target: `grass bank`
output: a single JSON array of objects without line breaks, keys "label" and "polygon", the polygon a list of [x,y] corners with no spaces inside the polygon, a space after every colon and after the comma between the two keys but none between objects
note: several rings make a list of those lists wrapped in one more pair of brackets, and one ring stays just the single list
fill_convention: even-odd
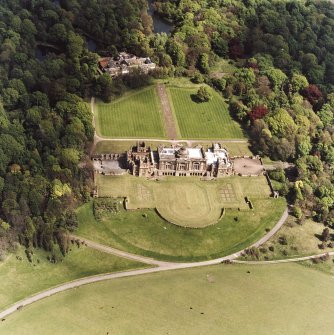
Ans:
[{"label": "grass bank", "polygon": [[83,206],[78,210],[79,228],[77,234],[92,240],[130,252],[168,261],[197,261],[216,258],[233,253],[250,245],[259,239],[265,234],[267,229],[271,229],[281,217],[286,205],[284,199],[259,199],[252,201],[257,211],[239,211],[235,209],[227,210],[222,220],[214,225],[199,229],[193,229],[181,227],[169,223],[159,217],[153,209],[146,209],[130,211],[121,211],[115,214],[114,218],[96,222],[92,209],[92,203]]},{"label": "grass bank", "polygon": [[331,316],[334,312],[334,305],[333,301],[334,287],[333,279],[327,274],[295,264],[281,264],[264,266],[232,265],[222,265],[152,274],[97,283],[84,286],[79,289],[64,292],[38,302],[8,317],[5,321],[0,323],[0,334],[5,335],[30,334],[39,335],[61,335],[65,334],[78,335],[104,334],[151,335],[161,334],[196,335],[204,334],[217,335],[257,335],[261,334],[282,335],[317,335],[330,334],[334,326],[334,321]]},{"label": "grass bank", "polygon": [[124,271],[132,269],[145,267],[145,265],[140,263],[121,258],[107,254],[82,246],[78,247],[73,245],[70,252],[62,261],[55,264],[51,263],[47,260],[47,253],[41,250],[35,249],[32,263],[28,262],[24,252],[23,248],[19,248],[15,254],[11,254],[5,261],[0,263],[0,310],[26,297],[54,286],[73,280],[84,277],[105,273]]}]

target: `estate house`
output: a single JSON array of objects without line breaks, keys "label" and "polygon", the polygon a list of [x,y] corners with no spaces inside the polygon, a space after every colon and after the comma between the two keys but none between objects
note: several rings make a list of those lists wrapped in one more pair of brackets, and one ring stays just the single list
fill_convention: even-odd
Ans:
[{"label": "estate house", "polygon": [[152,62],[149,57],[138,57],[134,55],[124,52],[120,52],[117,56],[113,57],[107,57],[99,59],[99,67],[101,71],[108,73],[113,77],[120,75],[130,74],[131,69],[141,69],[145,73],[156,68],[156,64]]},{"label": "estate house", "polygon": [[227,150],[223,148],[217,143],[210,148],[204,151],[203,147],[199,146],[192,148],[187,148],[179,145],[170,147],[158,146],[156,151],[152,150],[143,143],[137,143],[137,145],[127,152],[127,162],[130,173],[137,176],[198,176],[221,177],[232,175],[234,171],[232,162],[229,158]]}]

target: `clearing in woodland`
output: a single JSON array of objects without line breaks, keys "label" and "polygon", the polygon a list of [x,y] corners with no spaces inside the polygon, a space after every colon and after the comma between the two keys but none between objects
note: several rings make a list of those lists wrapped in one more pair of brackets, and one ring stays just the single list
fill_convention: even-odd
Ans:
[{"label": "clearing in woodland", "polygon": [[164,128],[161,108],[157,93],[157,89],[154,85],[134,92],[130,92],[119,99],[110,103],[97,102],[95,105],[95,110],[96,130],[98,135],[106,137],[143,138],[165,138],[166,136]]}]

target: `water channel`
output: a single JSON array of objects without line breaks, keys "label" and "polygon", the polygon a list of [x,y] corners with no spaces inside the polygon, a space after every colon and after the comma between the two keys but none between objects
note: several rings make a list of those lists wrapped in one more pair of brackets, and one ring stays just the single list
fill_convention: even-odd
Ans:
[{"label": "water channel", "polygon": [[153,21],[154,33],[170,33],[173,28],[173,26],[167,21],[163,19],[158,15],[154,12],[153,5],[154,0],[148,0],[148,14],[152,17]]},{"label": "water channel", "polygon": [[[153,21],[154,34],[155,33],[165,33],[169,34],[173,28],[172,24],[171,24],[167,21],[163,19],[158,15],[154,12],[153,5],[154,0],[147,0],[148,2],[148,14],[152,17]],[[36,57],[41,61],[43,61],[48,53],[51,52],[55,52],[55,50],[54,49],[47,46],[44,46],[38,45],[36,49]],[[85,37],[88,50],[92,52],[96,52],[97,46],[94,40],[89,37]],[[60,5],[58,0],[54,0],[53,3],[58,6]]]}]

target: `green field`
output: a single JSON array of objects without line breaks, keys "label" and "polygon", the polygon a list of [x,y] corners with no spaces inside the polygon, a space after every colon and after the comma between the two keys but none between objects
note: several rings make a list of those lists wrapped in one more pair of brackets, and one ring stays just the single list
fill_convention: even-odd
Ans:
[{"label": "green field", "polygon": [[[10,254],[6,260],[0,263],[0,309],[7,307],[13,303],[33,294],[62,283],[84,277],[103,273],[107,273],[145,267],[146,265],[107,254],[82,246],[78,249],[75,245],[63,261],[55,264],[50,263],[46,258],[48,254],[46,252],[36,249],[34,251],[33,262],[29,263],[22,248],[19,248],[16,254]],[[22,257],[22,260],[18,260],[16,256]]]},{"label": "green field", "polygon": [[82,206],[78,212],[79,228],[77,234],[100,243],[138,254],[163,260],[176,261],[197,261],[216,258],[233,253],[247,247],[259,239],[265,234],[267,229],[271,229],[281,217],[286,205],[284,199],[268,199],[253,200],[254,207],[259,210],[249,211],[239,211],[235,209],[227,210],[223,218],[219,223],[200,229],[193,229],[181,227],[167,222],[157,215],[154,209],[148,209],[121,211],[112,218],[96,221],[92,209],[92,203]]},{"label": "green field", "polygon": [[150,87],[124,95],[123,97],[111,103],[106,104],[106,103],[99,102],[95,104],[95,110],[96,130],[98,135],[108,137],[120,137],[129,138],[133,137],[154,138],[165,138],[165,133],[162,118],[162,114],[159,101],[155,87],[150,86]]},{"label": "green field", "polygon": [[245,137],[239,124],[230,117],[228,110],[228,108],[222,97],[212,89],[208,87],[213,97],[209,102],[199,103],[193,101],[192,96],[196,94],[198,87],[186,88],[170,86],[168,90],[169,95],[181,134],[181,138],[202,139],[241,139]]},{"label": "green field", "polygon": [[202,181],[195,177],[181,178],[170,177],[159,180],[148,180],[129,175],[125,176],[112,176],[96,175],[96,181],[98,192],[100,197],[127,197],[127,209],[156,208],[159,213],[168,221],[182,226],[198,228],[207,226],[216,223],[221,216],[223,208],[237,208],[249,210],[249,207],[244,198],[246,196],[252,200],[256,198],[267,199],[270,195],[270,191],[266,180],[264,176],[249,178],[241,178],[237,176],[208,181]]},{"label": "green field", "polygon": [[204,334],[217,335],[330,335],[334,326],[334,320],[331,316],[334,312],[334,285],[333,278],[325,273],[296,264],[282,264],[265,266],[231,265],[223,265],[166,272],[102,282],[88,285],[53,296],[26,307],[21,311],[13,314],[0,323],[0,335],[62,335],[66,334],[77,335],[107,334],[148,335],[155,334],[200,335]]}]

